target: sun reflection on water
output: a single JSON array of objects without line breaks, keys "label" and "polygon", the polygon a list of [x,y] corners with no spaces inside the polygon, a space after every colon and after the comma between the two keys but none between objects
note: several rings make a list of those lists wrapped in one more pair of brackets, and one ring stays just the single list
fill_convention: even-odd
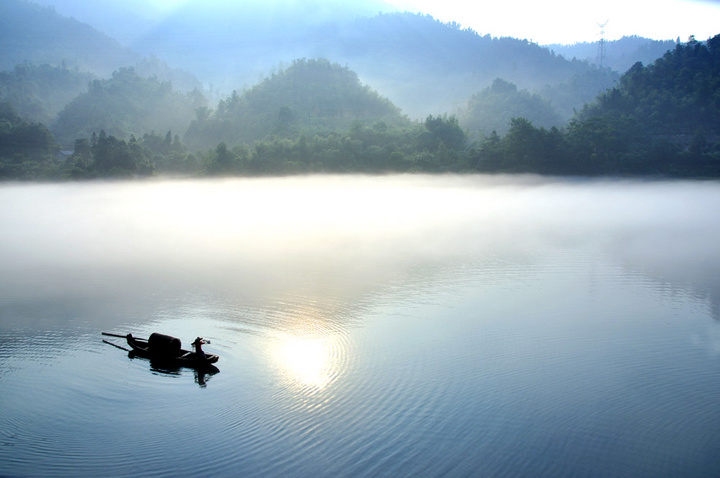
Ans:
[{"label": "sun reflection on water", "polygon": [[315,392],[321,390],[327,386],[337,374],[337,362],[336,358],[337,344],[330,336],[304,336],[284,335],[277,338],[271,345],[270,356],[274,366],[278,369],[283,378],[298,388],[308,391]]}]

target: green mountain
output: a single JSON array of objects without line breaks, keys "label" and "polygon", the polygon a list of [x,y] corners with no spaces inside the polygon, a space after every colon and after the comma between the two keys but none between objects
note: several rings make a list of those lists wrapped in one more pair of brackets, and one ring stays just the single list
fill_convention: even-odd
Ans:
[{"label": "green mountain", "polygon": [[587,121],[597,117],[613,121],[630,118],[639,123],[648,134],[670,136],[692,135],[698,132],[712,137],[720,135],[720,34],[703,43],[693,40],[684,44],[680,44],[650,65],[646,66],[638,62],[623,75],[618,86],[599,96],[595,103],[586,107],[579,115],[579,120]]},{"label": "green mountain", "polygon": [[295,60],[291,66],[271,76],[240,95],[235,92],[228,98],[220,101],[215,111],[200,110],[185,136],[185,142],[192,149],[202,149],[212,147],[222,142],[232,145],[254,142],[273,135],[284,137],[290,137],[330,130],[337,131],[349,128],[354,122],[371,123],[381,121],[390,124],[409,124],[409,122],[391,102],[360,82],[357,74],[346,67],[324,60],[303,60]]}]

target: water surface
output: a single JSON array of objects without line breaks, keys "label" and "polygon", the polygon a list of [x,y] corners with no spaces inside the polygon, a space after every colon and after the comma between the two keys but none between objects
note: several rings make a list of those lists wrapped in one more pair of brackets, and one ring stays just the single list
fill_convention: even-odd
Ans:
[{"label": "water surface", "polygon": [[[27,476],[565,476],[720,476],[718,452],[720,369],[720,220],[720,186],[717,182],[560,180],[534,177],[441,176],[329,177],[0,186],[0,475]],[[156,331],[180,337],[187,348],[197,334],[212,340],[206,350],[220,355],[219,374],[163,369],[102,342],[101,331],[147,335]]]}]

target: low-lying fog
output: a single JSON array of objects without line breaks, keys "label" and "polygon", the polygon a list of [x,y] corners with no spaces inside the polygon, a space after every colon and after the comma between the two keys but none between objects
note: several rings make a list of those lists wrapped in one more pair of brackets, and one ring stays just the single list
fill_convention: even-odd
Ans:
[{"label": "low-lying fog", "polygon": [[531,260],[535,255],[567,250],[598,250],[651,280],[713,296],[716,319],[720,286],[720,222],[717,215],[720,187],[717,182],[590,180],[566,180],[531,177],[443,176],[393,176],[383,177],[321,176],[274,179],[189,180],[47,185],[3,185],[0,189],[0,260],[3,309],[16,311],[2,322],[28,316],[20,313],[40,298],[75,307],[93,291],[93,295],[128,302],[169,287],[182,287],[231,295],[240,301],[259,295],[316,294],[321,301],[322,291],[312,290],[315,276],[331,277],[338,292],[350,296],[380,292],[394,280],[430,267],[498,260]]}]

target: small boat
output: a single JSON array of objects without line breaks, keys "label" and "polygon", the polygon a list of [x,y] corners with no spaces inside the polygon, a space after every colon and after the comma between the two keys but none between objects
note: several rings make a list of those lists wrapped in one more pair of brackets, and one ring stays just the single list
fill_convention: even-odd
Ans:
[{"label": "small boat", "polygon": [[198,356],[197,352],[192,352],[181,348],[181,341],[177,338],[171,336],[155,333],[151,334],[148,340],[133,337],[132,334],[122,335],[103,332],[103,335],[125,338],[134,355],[150,359],[155,363],[178,367],[201,368],[208,367],[217,362],[219,358],[217,355],[206,353],[202,356]]}]

